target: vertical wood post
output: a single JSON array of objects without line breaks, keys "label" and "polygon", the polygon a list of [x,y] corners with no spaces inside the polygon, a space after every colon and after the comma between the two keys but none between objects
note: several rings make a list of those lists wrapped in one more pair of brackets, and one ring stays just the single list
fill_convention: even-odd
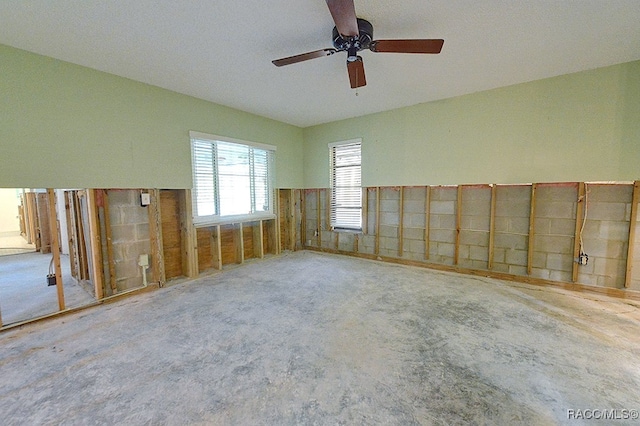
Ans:
[{"label": "vertical wood post", "polygon": [[193,278],[198,276],[197,238],[193,223],[192,204],[191,189],[186,189],[181,191],[180,204],[180,216],[182,240],[182,258],[183,272],[186,277]]},{"label": "vertical wood post", "polygon": [[222,256],[221,233],[221,228],[219,224],[212,227],[211,240],[211,247],[212,255],[213,267],[218,270],[222,270]]},{"label": "vertical wood post", "polygon": [[243,227],[243,223],[237,223],[232,225],[233,227],[233,242],[235,250],[236,258],[236,263],[241,265],[244,261],[244,246]]},{"label": "vertical wood post", "polygon": [[400,186],[399,193],[399,218],[398,241],[398,256],[401,257],[403,256],[404,241],[404,186]]},{"label": "vertical wood post", "polygon": [[316,205],[317,226],[316,230],[317,236],[317,244],[320,249],[322,245],[322,231],[321,198],[320,191],[319,187],[316,191],[316,201],[317,207]]},{"label": "vertical wood post", "polygon": [[275,225],[275,236],[274,243],[276,247],[275,254],[277,255],[281,253],[281,243],[280,238],[281,240],[280,231],[281,233],[280,224],[280,219],[281,215],[280,208],[280,202],[279,189],[274,189],[274,209],[276,214]]},{"label": "vertical wood post", "polygon": [[630,222],[627,257],[626,264],[626,271],[624,287],[628,289],[631,283],[634,255],[634,247],[638,215],[638,204],[640,201],[640,181],[635,181],[633,185],[633,191],[631,209]]},{"label": "vertical wood post", "polygon": [[296,248],[296,219],[295,196],[296,190],[290,188],[289,197],[289,241],[289,249],[294,252]]},{"label": "vertical wood post", "polygon": [[572,282],[576,282],[578,278],[578,269],[580,265],[576,261],[580,254],[580,238],[581,234],[585,208],[585,186],[584,182],[578,182],[578,195],[576,203],[576,217],[575,221],[574,244],[573,252],[572,273]]},{"label": "vertical wood post", "polygon": [[95,189],[89,189],[86,191],[87,197],[87,201],[91,255],[92,260],[91,263],[93,275],[95,294],[97,300],[101,300],[104,296],[103,283],[102,258],[102,251],[99,222],[98,219],[98,209]]},{"label": "vertical wood post", "polygon": [[304,189],[300,189],[300,208],[301,216],[300,233],[300,237],[301,247],[303,250],[306,246],[306,240],[307,236],[306,229],[306,193]]},{"label": "vertical wood post", "polygon": [[165,265],[164,261],[163,242],[161,216],[160,191],[156,189],[149,190],[150,196],[150,203],[148,207],[148,211],[151,254],[151,266],[152,280],[159,283],[159,287],[163,287],[166,281]]},{"label": "vertical wood post", "polygon": [[495,226],[496,203],[497,199],[497,187],[494,183],[491,187],[491,199],[490,218],[489,241],[488,269],[490,270],[493,268],[494,252]]},{"label": "vertical wood post", "polygon": [[379,186],[376,189],[376,205],[375,228],[375,246],[374,250],[376,255],[379,255],[380,243],[380,200],[381,190]]},{"label": "vertical wood post", "polygon": [[263,221],[261,220],[257,222],[257,227],[256,225],[252,226],[253,236],[254,252],[254,256],[261,259],[264,258],[263,235],[264,237],[263,230]]},{"label": "vertical wood post", "polygon": [[425,260],[428,260],[430,256],[430,220],[431,198],[431,187],[426,185],[425,190],[425,230],[424,235],[425,247],[425,251],[424,256]]},{"label": "vertical wood post", "polygon": [[457,188],[456,214],[456,225],[455,242],[454,261],[454,265],[457,265],[459,261],[459,255],[460,235],[461,229],[462,197],[462,191],[463,185],[458,185]]},{"label": "vertical wood post", "polygon": [[364,235],[368,234],[368,188],[364,187],[366,188],[362,188],[362,232]]},{"label": "vertical wood post", "polygon": [[49,218],[52,250],[55,272],[57,293],[59,309],[61,311],[65,309],[64,291],[63,287],[60,254],[60,250],[57,215],[56,212],[56,206],[55,191],[49,187],[47,190],[49,209]]},{"label": "vertical wood post", "polygon": [[109,282],[112,294],[117,292],[115,264],[113,250],[112,233],[110,220],[109,201],[108,195],[106,190],[101,190],[103,195],[103,205],[104,219],[105,233],[107,252],[107,259],[109,274]]},{"label": "vertical wood post", "polygon": [[531,275],[532,271],[533,255],[534,250],[535,230],[536,199],[535,194],[536,196],[537,183],[533,183],[531,187],[530,213],[529,222],[528,244],[527,263],[527,274]]}]

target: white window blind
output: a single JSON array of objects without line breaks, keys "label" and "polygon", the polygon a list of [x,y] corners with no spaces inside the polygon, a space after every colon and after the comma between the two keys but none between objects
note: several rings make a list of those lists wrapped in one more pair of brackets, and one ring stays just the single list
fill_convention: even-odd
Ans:
[{"label": "white window blind", "polygon": [[331,224],[333,228],[361,230],[362,201],[361,178],[361,141],[329,144],[330,151],[331,209]]},{"label": "white window blind", "polygon": [[272,190],[274,151],[271,147],[250,145],[213,137],[209,139],[197,134],[191,137],[193,179],[194,185],[193,194],[194,223],[213,223],[236,219],[250,219],[272,214]]}]

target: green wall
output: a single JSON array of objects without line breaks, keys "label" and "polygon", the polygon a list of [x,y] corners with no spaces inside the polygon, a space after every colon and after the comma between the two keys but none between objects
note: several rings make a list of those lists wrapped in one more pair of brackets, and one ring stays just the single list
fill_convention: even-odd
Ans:
[{"label": "green wall", "polygon": [[474,183],[515,183],[581,181],[620,181],[640,179],[640,61],[628,63],[522,84],[311,127],[304,129],[304,187],[327,187],[329,183],[328,143],[362,137],[363,185],[368,186],[469,184]]},{"label": "green wall", "polygon": [[71,188],[75,187],[124,188],[148,187],[159,188],[191,188],[191,163],[188,131],[192,130],[273,145],[277,146],[276,180],[279,187],[303,187],[303,129],[127,79],[5,46],[0,46],[0,187],[42,187]]}]

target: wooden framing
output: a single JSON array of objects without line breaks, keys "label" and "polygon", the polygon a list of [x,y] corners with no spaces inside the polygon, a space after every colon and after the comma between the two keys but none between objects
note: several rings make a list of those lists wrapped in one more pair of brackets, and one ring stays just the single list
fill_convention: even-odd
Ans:
[{"label": "wooden framing", "polygon": [[103,283],[102,258],[102,248],[100,238],[100,232],[98,215],[97,196],[97,189],[88,189],[86,192],[86,196],[88,212],[89,230],[91,253],[91,260],[92,276],[95,292],[95,296],[97,300],[101,300],[104,296]]},{"label": "wooden framing", "polygon": [[490,218],[489,239],[488,268],[490,271],[493,267],[494,253],[495,227],[496,202],[497,200],[497,187],[494,183],[491,187],[491,197]]},{"label": "wooden framing", "polygon": [[276,251],[275,249],[276,254],[281,254],[280,229],[280,222],[279,218],[280,210],[280,202],[279,191],[276,187],[274,190],[274,211],[276,212],[275,227],[274,231],[275,231],[275,240]]},{"label": "wooden framing", "polygon": [[325,219],[325,225],[326,229],[333,231],[333,228],[331,224],[331,204],[332,192],[331,188],[327,188],[329,189],[325,189],[325,212],[324,212],[326,216]]},{"label": "wooden framing", "polygon": [[55,271],[57,296],[59,309],[60,311],[65,310],[65,303],[63,286],[60,253],[60,249],[58,227],[58,223],[56,209],[56,197],[54,189],[48,188],[47,191],[49,209],[50,238],[51,236],[51,251],[53,255],[53,260]]},{"label": "wooden framing", "polygon": [[398,240],[398,256],[401,257],[403,256],[404,241],[404,186],[400,186],[399,191],[399,217]]},{"label": "wooden framing", "polygon": [[166,282],[166,275],[164,265],[163,241],[161,219],[161,213],[160,194],[158,189],[149,190],[150,198],[150,203],[148,207],[149,228],[151,256],[151,273],[152,281],[158,282],[159,287],[163,287]]},{"label": "wooden framing", "polygon": [[295,195],[297,190],[291,189],[289,195],[289,248],[292,252],[296,250],[296,205]]},{"label": "wooden framing", "polygon": [[316,230],[317,244],[318,247],[322,247],[322,230],[321,199],[320,190],[319,187],[316,191],[316,200],[317,204],[316,208],[317,226]]},{"label": "wooden framing", "polygon": [[462,193],[463,185],[458,185],[457,188],[456,213],[456,227],[455,238],[454,265],[458,265],[459,259],[459,253],[461,226],[462,202]]},{"label": "wooden framing", "polygon": [[581,234],[585,208],[585,182],[578,182],[578,194],[576,204],[576,217],[575,221],[574,244],[573,251],[572,274],[572,282],[577,282],[578,276],[579,263],[576,261],[579,257],[580,253],[580,234]]},{"label": "wooden framing", "polygon": [[220,225],[214,225],[211,231],[211,248],[212,262],[214,269],[218,270],[222,270],[222,257],[221,236]]},{"label": "wooden framing", "polygon": [[625,288],[629,288],[631,283],[633,269],[634,251],[638,214],[638,204],[640,201],[640,181],[635,180],[633,186],[633,192],[631,204],[630,224],[629,231],[628,247],[626,265],[626,270],[624,286]]},{"label": "wooden framing", "polygon": [[116,294],[117,290],[115,264],[113,251],[112,234],[110,221],[109,200],[108,194],[106,190],[102,190],[104,219],[107,256],[107,260],[109,272],[109,282],[112,294]]},{"label": "wooden framing", "polygon": [[304,249],[306,246],[306,240],[307,236],[306,231],[306,194],[303,188],[300,192],[300,214],[301,218],[300,229],[300,241],[301,249]]},{"label": "wooden framing", "polygon": [[263,229],[263,222],[264,221],[260,220],[252,227],[253,233],[254,252],[254,256],[261,259],[264,258],[264,249],[263,242],[264,238]]},{"label": "wooden framing", "polygon": [[181,238],[182,242],[182,258],[183,274],[189,278],[194,278],[198,276],[197,247],[197,239],[193,220],[191,190],[186,189],[181,191],[181,196],[179,201],[180,205]]},{"label": "wooden framing", "polygon": [[363,188],[362,189],[362,233],[365,235],[369,234],[368,233],[368,201],[369,197],[368,196],[369,191],[367,187]]},{"label": "wooden framing", "polygon": [[380,243],[380,202],[381,190],[379,186],[376,189],[376,205],[375,228],[375,240],[374,251],[376,255],[379,255]]},{"label": "wooden framing", "polygon": [[425,227],[424,236],[425,248],[424,259],[429,261],[430,255],[430,221],[431,199],[431,187],[426,185],[425,190]]},{"label": "wooden framing", "polygon": [[527,265],[527,274],[531,275],[532,271],[533,257],[534,246],[535,236],[535,224],[536,202],[536,197],[537,183],[533,183],[531,186],[530,209],[529,223],[528,242]]}]

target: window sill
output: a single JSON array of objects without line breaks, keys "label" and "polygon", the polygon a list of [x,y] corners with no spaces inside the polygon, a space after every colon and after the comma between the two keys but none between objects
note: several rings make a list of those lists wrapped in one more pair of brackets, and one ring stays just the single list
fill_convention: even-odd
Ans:
[{"label": "window sill", "polygon": [[194,226],[197,228],[204,228],[212,226],[223,225],[227,225],[241,223],[245,223],[256,222],[264,220],[271,220],[276,219],[276,215],[269,213],[270,214],[258,215],[246,215],[230,216],[213,220],[198,222],[194,221]]}]

